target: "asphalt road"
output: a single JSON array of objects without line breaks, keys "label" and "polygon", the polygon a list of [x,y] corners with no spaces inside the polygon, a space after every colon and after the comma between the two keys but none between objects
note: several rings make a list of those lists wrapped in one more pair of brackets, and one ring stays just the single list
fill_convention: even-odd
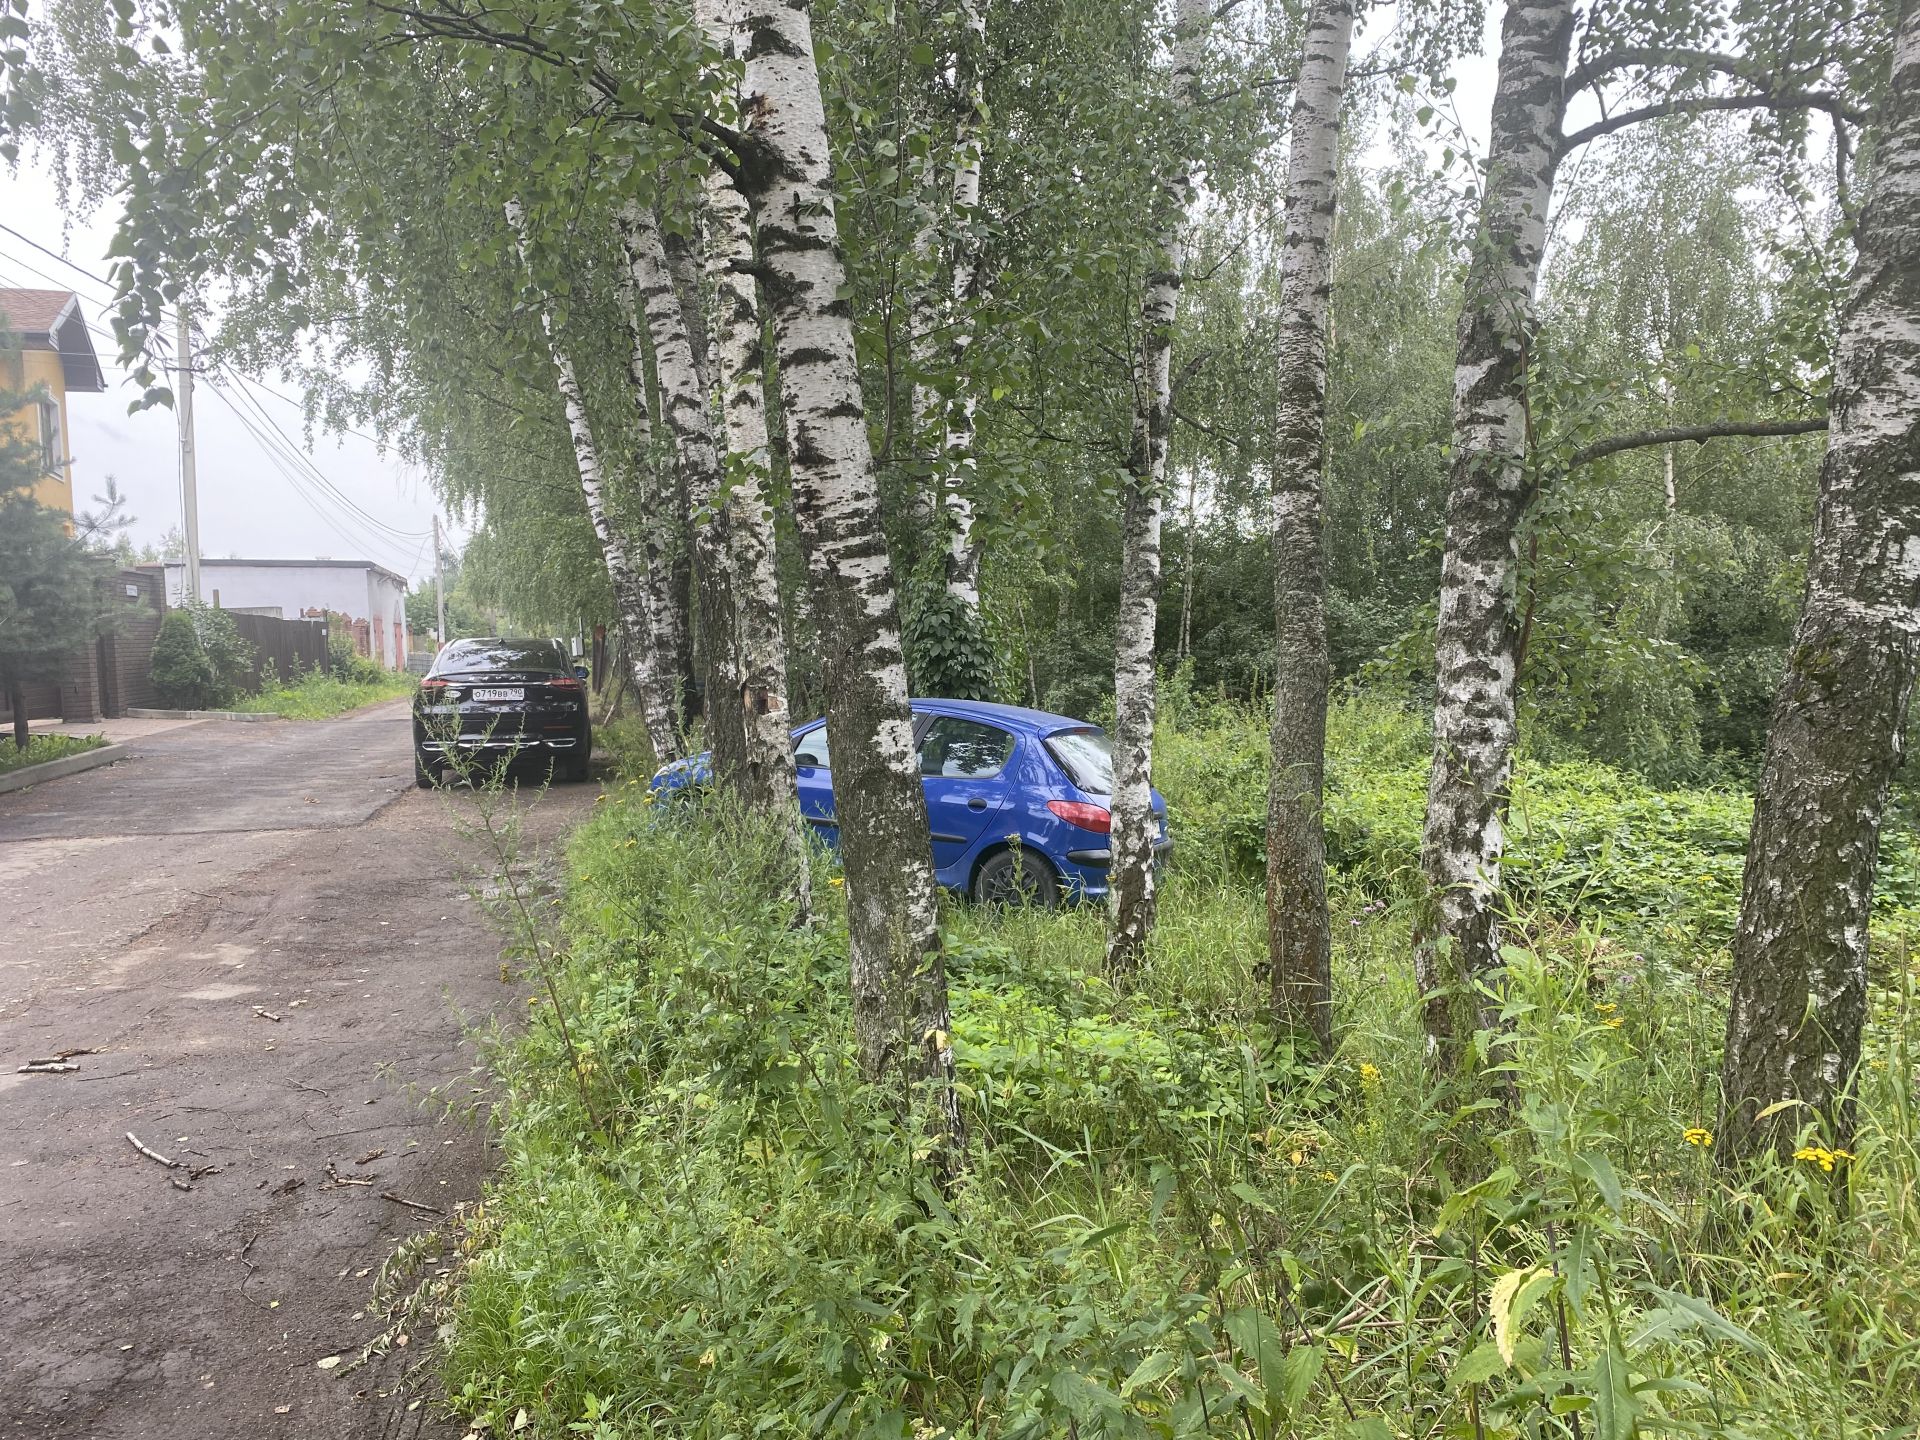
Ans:
[{"label": "asphalt road", "polygon": [[[128,761],[0,798],[0,1437],[394,1437],[464,1433],[433,1415],[429,1345],[414,1342],[357,1365],[364,1346],[392,1328],[370,1302],[373,1281],[395,1246],[476,1198],[488,1166],[483,1090],[468,1024],[524,1010],[524,989],[502,969],[499,936],[467,888],[484,880],[488,854],[457,822],[475,802],[414,789],[403,701],[331,722],[201,723],[134,742]],[[529,839],[547,847],[586,811],[595,786],[524,792]],[[19,1063],[82,1048],[74,1072],[17,1074]],[[191,1182],[136,1151],[126,1134],[201,1174]]]}]

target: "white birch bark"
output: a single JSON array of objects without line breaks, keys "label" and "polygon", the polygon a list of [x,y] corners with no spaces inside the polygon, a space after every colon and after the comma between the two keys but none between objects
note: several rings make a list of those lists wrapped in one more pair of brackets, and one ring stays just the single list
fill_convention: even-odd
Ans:
[{"label": "white birch bark", "polygon": [[977,470],[974,446],[978,397],[968,380],[966,368],[975,333],[970,313],[978,289],[981,248],[976,229],[983,171],[984,77],[987,0],[958,0],[967,34],[951,73],[955,88],[965,85],[965,98],[956,128],[955,165],[951,202],[954,248],[949,297],[950,366],[957,390],[946,406],[939,482],[950,528],[945,580],[950,594],[976,616],[979,609],[980,550],[974,535],[973,488]]},{"label": "white birch bark", "polygon": [[808,583],[819,633],[835,800],[846,880],[856,1035],[867,1076],[927,1083],[947,1145],[936,1166],[956,1166],[962,1126],[953,1085],[951,1029],[924,797],[913,740],[893,570],[884,538],[838,237],[828,139],[807,0],[720,0],[737,18],[735,51],[743,57],[741,183],[756,220],[765,296],[779,356],[782,407],[788,426],[795,518],[807,551]]},{"label": "white birch bark", "polygon": [[704,667],[704,712],[714,774],[721,785],[735,786],[745,762],[731,619],[731,579],[725,518],[716,505],[721,492],[721,467],[701,359],[705,344],[696,345],[696,323],[705,326],[696,308],[692,319],[675,283],[666,247],[654,214],[632,200],[621,207],[620,224],[631,278],[651,340],[665,420],[673,436],[678,467],[691,518]]},{"label": "white birch bark", "polygon": [[[600,548],[627,642],[633,688],[656,760],[663,763],[679,754],[679,736],[675,726],[670,684],[659,663],[663,653],[656,644],[656,600],[635,564],[626,538],[607,510],[602,457],[591,428],[573,362],[555,332],[550,307],[542,297],[539,312],[567,422],[583,499]],[[524,210],[516,198],[507,200],[504,208],[523,266],[529,257]],[[644,399],[644,385],[637,392]]]},{"label": "white birch bark", "polygon": [[[1106,966],[1114,974],[1135,969],[1153,923],[1155,910],[1154,821],[1151,805],[1151,756],[1156,707],[1154,645],[1161,574],[1161,538],[1166,462],[1172,423],[1171,356],[1197,162],[1183,155],[1161,184],[1156,206],[1154,248],[1142,298],[1140,351],[1135,360],[1133,431],[1124,501],[1122,566],[1115,652],[1116,727],[1114,736],[1109,913]],[[1184,115],[1193,105],[1209,9],[1206,0],[1177,0],[1173,46],[1173,86],[1177,109]]]},{"label": "white birch bark", "polygon": [[[773,515],[765,496],[771,468],[764,384],[763,330],[756,279],[756,255],[749,204],[730,175],[716,165],[704,181],[707,221],[705,265],[714,304],[712,363],[725,433],[735,652],[743,733],[743,764],[739,787],[747,804],[779,825],[786,848],[790,891],[803,918],[811,908],[808,844],[798,806]],[[709,38],[725,53],[732,34],[710,29]]]},{"label": "white birch bark", "polygon": [[1267,827],[1267,902],[1272,1006],[1277,1026],[1313,1036],[1322,1058],[1332,1054],[1332,987],[1322,808],[1330,660],[1327,624],[1323,481],[1333,218],[1336,208],[1340,124],[1355,14],[1355,0],[1319,0],[1309,17],[1292,121],[1281,270],[1278,397],[1272,480],[1275,569],[1276,664]]},{"label": "white birch bark", "polygon": [[1433,907],[1415,956],[1431,1059],[1459,1062],[1472,1029],[1493,1023],[1472,992],[1498,968],[1497,906],[1507,797],[1516,739],[1516,691],[1519,633],[1514,604],[1519,530],[1526,506],[1526,363],[1565,103],[1565,85],[1576,12],[1573,0],[1512,0],[1506,11],[1492,116],[1489,164],[1460,323],[1453,400],[1453,447],[1436,646],[1435,744],[1421,851]]},{"label": "white birch bark", "polygon": [[1773,704],[1743,881],[1722,1078],[1723,1103],[1715,1154],[1731,1164],[1769,1145],[1791,1149],[1795,1132],[1816,1115],[1842,1143],[1853,1131],[1852,1089],[1868,1007],[1868,941],[1878,844],[1889,782],[1901,761],[1906,719],[1920,659],[1920,5],[1908,4],[1896,35],[1891,80],[1878,122],[1869,192],[1855,234],[1857,257],[1835,360],[1827,454],[1822,466],[1812,555],[1802,612]]}]

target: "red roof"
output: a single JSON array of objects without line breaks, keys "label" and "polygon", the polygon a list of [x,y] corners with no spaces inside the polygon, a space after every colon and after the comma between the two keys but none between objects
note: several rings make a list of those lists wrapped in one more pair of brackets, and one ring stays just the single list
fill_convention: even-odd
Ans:
[{"label": "red roof", "polygon": [[0,288],[0,331],[13,331],[27,348],[59,352],[68,390],[104,391],[105,381],[75,293],[61,290]]},{"label": "red roof", "polygon": [[77,300],[73,292],[57,290],[0,288],[0,315],[8,328],[28,336],[37,337],[48,336],[66,308]]}]

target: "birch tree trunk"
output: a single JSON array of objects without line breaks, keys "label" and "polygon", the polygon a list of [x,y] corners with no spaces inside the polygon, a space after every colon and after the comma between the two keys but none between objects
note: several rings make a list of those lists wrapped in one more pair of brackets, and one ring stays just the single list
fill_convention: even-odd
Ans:
[{"label": "birch tree trunk", "polygon": [[949,1148],[937,1166],[957,1165],[962,1126],[953,1084],[951,1029],[924,797],[913,740],[894,575],[881,526],[875,472],[866,426],[829,164],[829,145],[807,0],[721,0],[738,18],[735,44],[744,59],[740,182],[757,222],[763,286],[779,359],[782,408],[788,427],[795,518],[807,551],[808,584],[819,636],[834,790],[846,882],[856,1034],[864,1073],[876,1081],[894,1077],[929,1086]]},{"label": "birch tree trunk", "polygon": [[[1722,1078],[1723,1103],[1715,1154],[1732,1164],[1769,1145],[1789,1149],[1795,1132],[1816,1114],[1843,1143],[1853,1129],[1852,1087],[1867,1009],[1868,932],[1880,829],[1889,781],[1901,760],[1905,722],[1920,657],[1920,6],[1908,4],[1896,36],[1892,76],[1880,121],[1868,198],[1856,231],[1857,258],[1835,360],[1828,447],[1821,472],[1813,548],[1803,609],[1774,700],[1744,875]],[[1803,1102],[1786,1108],[1762,1120],[1759,1112],[1782,1100]]]},{"label": "birch tree trunk", "polygon": [[1267,907],[1272,1007],[1277,1027],[1312,1035],[1323,1058],[1332,1053],[1332,990],[1322,808],[1330,660],[1327,622],[1323,492],[1332,226],[1336,205],[1339,131],[1355,14],[1354,0],[1320,0],[1309,18],[1292,122],[1281,279],[1278,392],[1272,483],[1275,563],[1276,655],[1267,826]]},{"label": "birch tree trunk", "polygon": [[730,563],[724,515],[715,507],[721,492],[721,463],[713,432],[705,370],[704,318],[696,289],[691,306],[684,303],[657,220],[650,210],[630,201],[621,210],[621,226],[629,267],[651,339],[666,424],[674,436],[678,466],[691,519],[702,648],[704,702],[702,708],[716,781],[725,786],[735,785],[744,766],[744,744],[738,704],[731,615]]},{"label": "birch tree trunk", "polygon": [[[1115,660],[1116,722],[1114,738],[1109,913],[1106,968],[1117,975],[1136,968],[1155,915],[1154,820],[1151,805],[1151,755],[1156,706],[1154,647],[1161,573],[1161,532],[1167,452],[1172,428],[1171,355],[1186,246],[1186,230],[1196,182],[1193,157],[1184,156],[1161,183],[1152,266],[1145,280],[1141,311],[1141,345],[1135,361],[1133,426],[1123,510],[1122,555]],[[1177,0],[1173,46],[1173,83],[1177,109],[1183,116],[1192,109],[1202,42],[1209,12],[1206,0]]]},{"label": "birch tree trunk", "polygon": [[980,549],[974,534],[973,488],[977,471],[974,449],[977,398],[965,371],[975,332],[969,309],[976,298],[981,257],[981,242],[975,230],[981,192],[983,162],[984,76],[987,0],[960,0],[959,6],[967,32],[955,61],[953,79],[956,89],[965,83],[965,98],[956,129],[955,165],[951,200],[955,242],[949,295],[950,365],[957,390],[945,407],[940,486],[949,525],[946,583],[949,594],[977,617],[979,606]]},{"label": "birch tree trunk", "polygon": [[[593,435],[572,359],[555,334],[550,308],[542,298],[540,316],[567,422],[583,497],[606,567],[622,627],[626,634],[633,686],[655,760],[662,763],[679,755],[679,740],[671,698],[673,686],[661,663],[665,656],[656,641],[661,595],[649,586],[634,563],[625,535],[607,511],[602,457]],[[523,264],[529,259],[524,211],[518,200],[508,199],[504,210]],[[644,383],[635,389],[645,422]],[[644,434],[640,454],[644,465]]]},{"label": "birch tree trunk", "polygon": [[1526,507],[1526,369],[1536,293],[1565,106],[1564,90],[1575,17],[1574,0],[1511,0],[1504,17],[1487,174],[1459,329],[1453,400],[1453,446],[1436,644],[1435,742],[1421,853],[1433,907],[1415,956],[1431,1060],[1458,1063],[1470,1031],[1491,1021],[1474,1000],[1473,986],[1489,977],[1498,965],[1497,915],[1505,813],[1516,735],[1516,683],[1519,635],[1515,609],[1518,533]]},{"label": "birch tree trunk", "polygon": [[[743,737],[739,790],[748,806],[780,825],[787,854],[790,891],[803,918],[811,911],[809,847],[798,806],[773,516],[764,496],[771,473],[764,382],[763,328],[755,275],[756,255],[749,204],[730,176],[716,165],[704,180],[707,217],[705,265],[715,305],[711,353],[726,438],[726,472],[731,485],[728,507],[736,670]],[[732,32],[709,30],[709,38],[725,52]]]}]

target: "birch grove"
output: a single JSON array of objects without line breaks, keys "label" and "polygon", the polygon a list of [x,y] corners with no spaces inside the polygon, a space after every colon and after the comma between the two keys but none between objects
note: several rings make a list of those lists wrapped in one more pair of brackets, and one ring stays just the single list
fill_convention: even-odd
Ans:
[{"label": "birch grove", "polygon": [[1920,652],[1920,6],[1908,5],[1895,38],[1891,81],[1877,125],[1870,187],[1855,236],[1858,255],[1842,318],[1806,594],[1770,718],[1743,880],[1722,1076],[1721,1160],[1735,1163],[1770,1145],[1787,1153],[1811,1113],[1841,1145],[1855,1132],[1855,1083],[1869,1001],[1868,942],[1876,865],[1889,783],[1899,766]]},{"label": "birch grove", "polygon": [[1276,650],[1267,825],[1267,913],[1273,1008],[1277,1024],[1312,1035],[1323,1057],[1333,1050],[1331,948],[1321,808],[1324,788],[1326,716],[1330,669],[1325,580],[1323,473],[1325,444],[1331,236],[1335,208],[1340,125],[1355,14],[1354,0],[1322,0],[1310,14],[1294,107],[1286,196],[1285,239],[1281,257],[1279,382],[1272,480],[1273,496]]}]

